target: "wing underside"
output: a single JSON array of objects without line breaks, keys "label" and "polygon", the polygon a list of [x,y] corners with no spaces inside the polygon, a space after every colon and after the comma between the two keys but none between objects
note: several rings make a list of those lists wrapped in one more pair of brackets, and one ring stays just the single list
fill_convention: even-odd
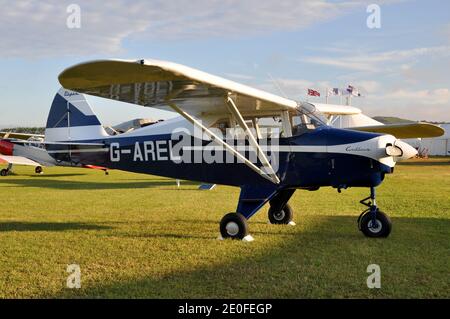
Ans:
[{"label": "wing underside", "polygon": [[169,62],[154,60],[126,61],[118,60],[100,60],[77,65],[67,69],[60,74],[59,80],[63,87],[82,93],[149,107],[166,108],[169,101],[177,104],[192,115],[199,115],[203,116],[212,115],[229,114],[226,99],[231,94],[240,113],[244,116],[256,113],[270,112],[294,109],[297,107],[297,102],[231,81],[194,69],[181,65]]},{"label": "wing underside", "polygon": [[410,138],[430,138],[442,136],[444,134],[444,130],[440,127],[432,124],[426,123],[407,123],[403,124],[393,124],[381,125],[358,127],[354,127],[348,128],[354,130],[370,132],[386,134],[390,134],[396,137],[405,139]]},{"label": "wing underside", "polygon": [[[80,64],[67,69],[60,74],[59,80],[63,87],[82,93],[149,107],[170,108],[177,112],[194,125],[198,126],[229,151],[242,160],[248,166],[262,176],[276,184],[280,181],[253,134],[243,119],[247,116],[278,115],[298,108],[297,102],[200,71],[181,65],[165,61],[151,60],[128,61],[118,60],[103,60]],[[245,158],[231,146],[220,139],[202,121],[209,118],[209,125],[220,118],[233,118],[245,131],[253,148],[263,167],[258,167]]]}]

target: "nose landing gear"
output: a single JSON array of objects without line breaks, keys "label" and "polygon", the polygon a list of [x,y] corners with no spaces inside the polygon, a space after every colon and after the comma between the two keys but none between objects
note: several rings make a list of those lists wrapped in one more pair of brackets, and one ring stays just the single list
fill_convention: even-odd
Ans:
[{"label": "nose landing gear", "polygon": [[392,229],[392,223],[388,215],[381,211],[376,204],[375,188],[371,186],[371,192],[370,196],[360,201],[360,203],[368,207],[358,218],[358,225],[359,229],[366,237],[379,238],[388,237]]}]

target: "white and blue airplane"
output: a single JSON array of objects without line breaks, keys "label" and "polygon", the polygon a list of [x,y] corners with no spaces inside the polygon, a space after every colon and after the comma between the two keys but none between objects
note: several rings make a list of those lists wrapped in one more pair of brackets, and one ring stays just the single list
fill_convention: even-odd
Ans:
[{"label": "white and blue airplane", "polygon": [[[293,224],[293,210],[288,201],[297,189],[313,191],[328,186],[341,190],[351,187],[368,187],[371,195],[360,202],[368,207],[358,218],[359,229],[367,237],[387,237],[391,231],[391,222],[388,216],[379,209],[376,203],[375,188],[381,184],[386,174],[393,173],[395,164],[415,156],[418,151],[401,141],[402,127],[376,127],[376,133],[366,126],[353,130],[332,128],[324,115],[360,113],[355,108],[338,105],[315,105],[311,103],[294,101],[174,63],[156,60],[98,60],[71,66],[58,76],[63,88],[55,96],[47,121],[44,144],[49,154],[58,161],[78,163],[181,179],[240,187],[240,194],[236,211],[225,215],[220,222],[221,238],[251,240],[247,221],[266,204],[270,205],[268,216],[272,224]],[[91,95],[149,107],[168,109],[178,112],[181,116],[128,132],[114,135],[107,133],[82,94]],[[421,137],[440,136],[442,132],[441,128],[428,124],[418,123],[404,128],[410,136]]]}]

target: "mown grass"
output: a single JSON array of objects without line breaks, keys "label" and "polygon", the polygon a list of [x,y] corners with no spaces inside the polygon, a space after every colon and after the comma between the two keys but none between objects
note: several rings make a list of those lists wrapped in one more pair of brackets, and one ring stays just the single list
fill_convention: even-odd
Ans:
[{"label": "mown grass", "polygon": [[[256,240],[251,243],[218,240],[218,222],[225,213],[235,210],[239,189],[220,186],[211,191],[198,191],[196,183],[184,182],[179,190],[172,179],[114,171],[108,176],[99,171],[69,168],[47,168],[44,175],[36,176],[30,167],[16,167],[16,175],[0,178],[2,202],[0,210],[0,298],[82,298],[86,297],[103,298],[334,298],[413,298],[450,298],[450,159],[412,160],[397,167],[395,174],[388,176],[378,191],[378,203],[392,218],[394,225],[389,239],[367,239],[357,229],[356,220],[363,207],[357,202],[367,195],[368,189],[349,189],[340,194],[328,187],[315,192],[297,191],[290,203],[296,210],[296,227],[267,225],[267,207],[249,221],[251,233]],[[75,263],[81,266],[82,289],[66,289],[66,265]],[[373,263],[381,266],[382,289],[368,289],[366,267]]]}]

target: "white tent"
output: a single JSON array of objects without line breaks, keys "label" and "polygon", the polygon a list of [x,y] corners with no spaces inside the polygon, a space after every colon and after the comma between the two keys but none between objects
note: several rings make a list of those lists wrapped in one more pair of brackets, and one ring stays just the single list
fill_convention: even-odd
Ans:
[{"label": "white tent", "polygon": [[419,146],[421,150],[425,150],[429,155],[450,156],[450,123],[446,123],[448,124],[444,124],[438,125],[445,130],[444,135],[439,137],[433,138],[425,138],[421,140]]}]

